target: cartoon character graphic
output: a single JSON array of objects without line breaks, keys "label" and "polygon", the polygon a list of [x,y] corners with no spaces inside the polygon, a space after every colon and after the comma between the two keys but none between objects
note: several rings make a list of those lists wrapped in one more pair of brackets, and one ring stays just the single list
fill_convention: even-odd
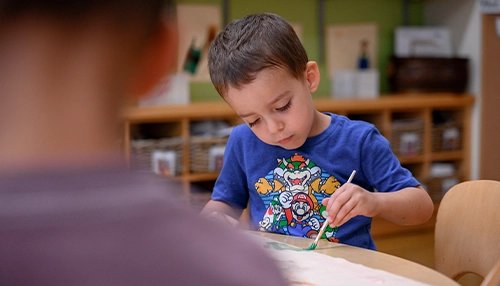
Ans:
[{"label": "cartoon character graphic", "polygon": [[312,217],[313,213],[313,209],[314,205],[310,197],[303,193],[298,193],[294,195],[289,207],[291,211],[292,218],[288,228],[291,235],[298,236],[306,237],[310,238],[318,234],[319,226],[320,224],[317,218]]},{"label": "cartoon character graphic", "polygon": [[283,206],[279,202],[278,197],[274,197],[262,220],[259,223],[259,230],[264,231],[268,231],[277,232],[283,234],[289,234],[287,230],[287,222],[284,218]]},{"label": "cartoon character graphic", "polygon": [[[337,226],[331,227],[333,226],[328,225],[326,228],[326,229],[321,238],[327,239],[328,241],[333,242],[339,242],[339,241],[336,237],[338,230],[339,227]],[[321,216],[324,220],[323,224],[324,223],[326,222],[327,213],[326,212],[326,206],[322,205],[319,212]]]},{"label": "cartoon character graphic", "polygon": [[[320,203],[324,197],[328,197],[337,189],[341,186],[337,179],[326,172],[313,162],[299,154],[296,154],[288,158],[282,158],[277,160],[277,167],[269,172],[266,176],[260,178],[254,185],[257,192],[261,197],[267,209],[262,219],[259,223],[259,230],[311,238],[315,237],[325,220],[321,210],[324,206]],[[325,232],[327,240],[334,235],[331,227],[329,232]]]}]

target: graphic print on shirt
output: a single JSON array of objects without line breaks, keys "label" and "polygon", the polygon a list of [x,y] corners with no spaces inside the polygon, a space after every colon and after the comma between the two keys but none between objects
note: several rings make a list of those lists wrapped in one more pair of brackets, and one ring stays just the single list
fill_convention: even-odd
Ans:
[{"label": "graphic print on shirt", "polygon": [[[341,185],[335,177],[329,174],[313,162],[299,154],[296,154],[288,158],[277,159],[277,167],[269,172],[265,177],[261,177],[254,185],[256,189],[267,209],[262,219],[259,223],[259,230],[309,238],[316,237],[320,229],[325,222],[326,207],[321,204],[322,199],[331,196]],[[338,242],[334,234],[337,230],[337,227],[333,228],[328,226],[322,237],[332,241]]]}]

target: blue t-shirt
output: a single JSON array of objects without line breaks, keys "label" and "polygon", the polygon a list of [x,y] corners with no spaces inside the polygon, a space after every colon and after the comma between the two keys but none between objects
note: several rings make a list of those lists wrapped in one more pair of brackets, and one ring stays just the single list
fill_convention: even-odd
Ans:
[{"label": "blue t-shirt", "polygon": [[[230,136],[225,150],[223,167],[214,187],[212,199],[224,202],[239,209],[250,208],[250,225],[251,229],[304,237],[316,236],[325,220],[325,207],[321,203],[323,198],[328,197],[337,189],[347,181],[352,171],[357,170],[352,182],[371,192],[392,192],[408,187],[415,187],[420,184],[407,169],[403,168],[391,149],[389,143],[372,124],[360,121],[354,121],[343,116],[327,113],[331,118],[331,124],[321,134],[307,139],[301,147],[291,150],[266,144],[256,137],[249,127],[243,124],[234,128]],[[363,216],[356,216],[338,228],[327,227],[323,238],[365,248],[376,249],[370,233],[371,218]]]}]

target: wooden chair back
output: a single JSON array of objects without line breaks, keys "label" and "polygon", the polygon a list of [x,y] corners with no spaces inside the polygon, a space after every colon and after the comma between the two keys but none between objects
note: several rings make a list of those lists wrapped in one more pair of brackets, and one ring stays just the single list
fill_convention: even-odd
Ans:
[{"label": "wooden chair back", "polygon": [[480,286],[499,286],[500,284],[500,260],[498,260],[494,267],[493,267],[483,281]]},{"label": "wooden chair back", "polygon": [[441,202],[438,210],[435,231],[435,266],[436,270],[456,280],[468,273],[473,273],[485,278],[500,258],[500,182],[489,180],[475,180],[463,182],[454,186],[446,193]]}]

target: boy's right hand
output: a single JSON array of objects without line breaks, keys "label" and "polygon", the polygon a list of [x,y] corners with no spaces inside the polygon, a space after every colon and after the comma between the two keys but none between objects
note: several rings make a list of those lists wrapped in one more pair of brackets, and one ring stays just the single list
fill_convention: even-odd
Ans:
[{"label": "boy's right hand", "polygon": [[218,222],[225,223],[223,224],[228,225],[234,228],[238,228],[240,224],[239,221],[230,216],[218,211],[213,211],[207,214],[207,216],[208,218]]}]

